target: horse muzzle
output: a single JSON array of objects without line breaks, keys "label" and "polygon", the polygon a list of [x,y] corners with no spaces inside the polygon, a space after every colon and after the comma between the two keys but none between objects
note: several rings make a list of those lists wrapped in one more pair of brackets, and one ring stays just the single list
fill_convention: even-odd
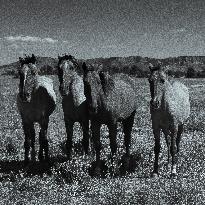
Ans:
[{"label": "horse muzzle", "polygon": [[31,95],[30,97],[29,93],[28,93],[22,92],[24,93],[20,93],[20,97],[22,101],[27,103],[31,101]]},{"label": "horse muzzle", "polygon": [[97,114],[98,109],[96,109],[98,108],[91,105],[89,105],[89,113],[90,115],[94,115]]},{"label": "horse muzzle", "polygon": [[66,96],[67,95],[63,86],[59,86],[59,91],[61,95],[62,96]]},{"label": "horse muzzle", "polygon": [[156,100],[151,100],[150,103],[151,107],[155,109],[159,109],[160,105],[160,104],[159,100],[155,99]]}]

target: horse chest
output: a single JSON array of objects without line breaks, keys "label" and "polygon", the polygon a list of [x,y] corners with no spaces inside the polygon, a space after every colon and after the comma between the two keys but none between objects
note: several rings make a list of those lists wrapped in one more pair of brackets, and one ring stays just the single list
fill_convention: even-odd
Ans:
[{"label": "horse chest", "polygon": [[77,121],[80,120],[86,116],[87,116],[87,109],[85,101],[78,106],[75,106],[72,98],[67,97],[63,99],[62,104],[64,115],[69,118]]}]

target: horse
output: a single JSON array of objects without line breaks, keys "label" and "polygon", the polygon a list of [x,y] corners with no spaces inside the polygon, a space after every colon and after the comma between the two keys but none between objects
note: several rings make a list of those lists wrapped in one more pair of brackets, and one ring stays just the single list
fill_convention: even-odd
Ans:
[{"label": "horse", "polygon": [[99,170],[101,162],[100,157],[101,144],[100,141],[100,128],[102,124],[107,125],[109,131],[109,135],[111,151],[111,159],[113,162],[113,157],[116,153],[117,149],[116,136],[117,138],[117,123],[122,121],[124,136],[124,143],[126,150],[125,156],[127,156],[129,160],[130,152],[130,145],[132,128],[134,123],[134,119],[136,111],[136,107],[137,103],[136,98],[136,93],[133,80],[129,77],[125,78],[121,75],[111,76],[107,73],[102,71],[96,71],[91,68],[91,70],[84,62],[82,66],[84,73],[84,81],[85,95],[87,100],[89,113],[91,121],[91,128],[94,146],[96,153],[96,169]]},{"label": "horse", "polygon": [[76,59],[73,56],[65,54],[64,56],[58,56],[58,77],[60,85],[59,90],[62,97],[62,106],[64,114],[64,119],[66,130],[67,135],[66,146],[67,155],[68,159],[71,159],[72,147],[73,127],[75,122],[79,122],[82,128],[83,132],[83,138],[82,142],[84,153],[88,155],[89,143],[89,119],[86,99],[84,93],[84,87],[83,78],[77,73],[80,69]]},{"label": "horse", "polygon": [[20,82],[19,85],[19,92],[17,95],[17,105],[22,121],[23,130],[25,135],[25,140],[24,145],[25,153],[24,162],[26,166],[29,162],[29,157],[31,147],[31,160],[35,162],[35,133],[34,124],[35,122],[39,123],[40,127],[39,140],[40,147],[39,148],[39,153],[38,157],[39,161],[49,161],[48,153],[49,149],[47,137],[47,132],[49,120],[49,116],[52,114],[55,109],[56,105],[56,96],[53,87],[53,81],[49,78],[42,76],[38,76],[38,69],[36,65],[36,58],[34,54],[33,53],[31,57],[26,55],[26,59],[19,57],[20,66],[19,71]]},{"label": "horse", "polygon": [[169,77],[166,73],[159,62],[159,64],[154,66],[151,63],[149,66],[150,71],[150,75],[148,79],[149,83],[151,96],[150,107],[150,111],[153,131],[155,142],[154,150],[155,156],[153,176],[158,176],[158,161],[160,150],[160,135],[161,131],[164,133],[168,149],[168,165],[171,157],[172,159],[171,176],[176,176],[177,172],[176,168],[177,164],[177,157],[179,150],[179,146],[181,138],[183,132],[184,124],[189,116],[190,114],[190,109],[189,92],[187,87],[183,84]]}]

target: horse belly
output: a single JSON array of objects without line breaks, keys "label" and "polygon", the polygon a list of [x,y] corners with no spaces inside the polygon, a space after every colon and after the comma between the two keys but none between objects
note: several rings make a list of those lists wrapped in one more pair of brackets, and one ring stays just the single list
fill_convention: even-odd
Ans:
[{"label": "horse belly", "polygon": [[136,110],[136,105],[134,100],[134,98],[132,102],[132,98],[122,99],[117,101],[117,102],[109,104],[108,109],[109,112],[110,110],[110,115],[114,118],[119,121],[120,119],[120,121],[127,118],[128,117]]}]

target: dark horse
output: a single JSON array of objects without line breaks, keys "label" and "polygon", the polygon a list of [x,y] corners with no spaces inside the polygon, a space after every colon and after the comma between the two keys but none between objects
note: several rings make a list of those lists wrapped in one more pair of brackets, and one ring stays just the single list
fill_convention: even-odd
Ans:
[{"label": "dark horse", "polygon": [[126,156],[130,156],[129,146],[130,148],[131,135],[136,109],[136,95],[135,90],[133,85],[134,83],[132,79],[127,76],[124,78],[120,75],[112,77],[107,73],[95,71],[90,70],[85,63],[83,63],[84,77],[85,93],[88,103],[88,107],[91,120],[91,128],[94,145],[96,153],[96,164],[98,168],[100,165],[100,152],[101,148],[100,137],[100,128],[102,124],[106,124],[108,126],[110,143],[112,156],[116,153],[117,149],[116,139],[117,133],[117,122],[120,121],[122,122],[124,134],[124,140],[126,151]]},{"label": "dark horse", "polygon": [[68,159],[71,157],[72,145],[73,127],[75,122],[79,122],[83,130],[83,142],[82,142],[85,154],[89,153],[88,152],[89,146],[89,120],[87,107],[86,100],[84,93],[84,89],[83,78],[76,72],[80,69],[76,59],[70,55],[65,55],[61,57],[58,56],[59,61],[58,64],[58,76],[60,85],[59,88],[62,98],[62,105],[64,114],[64,118],[67,135],[67,139],[66,146]]},{"label": "dark horse", "polygon": [[30,147],[32,148],[31,157],[34,162],[35,160],[35,134],[34,123],[38,122],[41,127],[39,135],[39,142],[40,146],[39,153],[39,157],[38,155],[40,161],[44,160],[44,159],[48,161],[48,149],[47,130],[49,121],[49,117],[53,112],[56,106],[56,97],[55,93],[53,89],[53,83],[51,79],[46,77],[40,76],[38,74],[38,70],[36,66],[36,58],[32,53],[31,57],[27,56],[25,59],[19,58],[20,63],[21,65],[19,69],[20,82],[19,87],[19,92],[17,96],[17,105],[22,119],[22,123],[25,136],[25,141],[24,145],[25,151],[25,164],[29,163],[29,155]]},{"label": "dark horse", "polygon": [[188,117],[190,113],[190,105],[188,88],[183,84],[174,80],[168,78],[166,72],[162,69],[160,64],[156,66],[150,65],[150,69],[151,73],[149,78],[151,98],[150,105],[150,110],[152,122],[152,127],[154,135],[155,141],[155,145],[154,149],[155,155],[154,169],[153,174],[154,176],[158,174],[158,161],[160,149],[160,135],[161,129],[165,136],[166,141],[168,148],[168,163],[171,155],[172,159],[172,166],[171,175],[176,175],[177,154],[179,151],[179,145],[183,129],[184,124]]}]

